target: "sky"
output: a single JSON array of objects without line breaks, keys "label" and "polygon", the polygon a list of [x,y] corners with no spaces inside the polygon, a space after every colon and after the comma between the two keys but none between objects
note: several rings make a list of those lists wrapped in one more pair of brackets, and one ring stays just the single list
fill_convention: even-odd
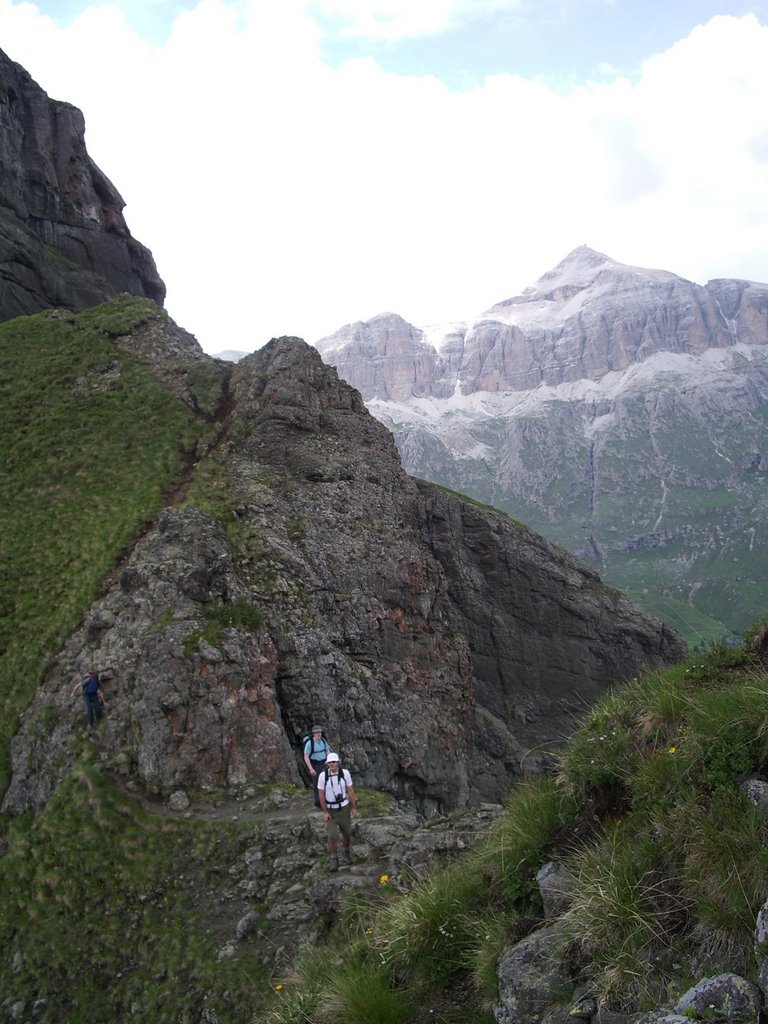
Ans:
[{"label": "sky", "polygon": [[583,243],[628,265],[668,270],[701,284],[720,276],[768,282],[768,0],[197,0],[129,0],[114,2],[0,0],[0,49],[26,69],[51,98],[72,103],[85,113],[87,152],[122,194],[128,228],[152,252],[167,289],[166,310],[210,352],[255,350],[275,336],[294,335],[313,343],[345,324],[393,311],[417,326],[470,318],[519,293]]}]

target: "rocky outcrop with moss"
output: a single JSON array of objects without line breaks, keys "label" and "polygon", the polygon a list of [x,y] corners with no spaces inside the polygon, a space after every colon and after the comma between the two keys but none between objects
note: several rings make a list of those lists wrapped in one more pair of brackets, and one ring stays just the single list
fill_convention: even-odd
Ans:
[{"label": "rocky outcrop with moss", "polygon": [[[104,676],[109,708],[104,740],[130,760],[143,785],[162,791],[175,786],[203,787],[298,779],[300,737],[318,718],[363,784],[407,799],[428,813],[501,798],[514,777],[545,764],[578,712],[618,679],[681,657],[683,645],[672,632],[600,581],[586,566],[505,516],[409,478],[402,470],[391,435],[366,411],[359,396],[301,340],[280,338],[235,367],[218,402],[218,434],[193,467],[175,506],[163,511],[59,653],[13,741],[13,774],[3,807],[16,813],[45,804],[69,766],[69,738],[77,722],[68,695],[73,682],[94,665]],[[118,334],[114,344],[148,360],[157,373],[188,379],[191,355],[170,343],[178,330],[168,319],[156,318],[151,330],[143,323],[131,339]],[[169,338],[162,367],[157,364],[158,335]],[[50,709],[41,728],[40,704]]]}]

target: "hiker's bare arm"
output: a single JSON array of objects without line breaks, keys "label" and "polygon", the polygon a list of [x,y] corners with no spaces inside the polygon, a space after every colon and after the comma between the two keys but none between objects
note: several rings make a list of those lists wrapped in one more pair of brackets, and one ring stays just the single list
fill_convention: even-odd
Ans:
[{"label": "hiker's bare arm", "polygon": [[355,791],[353,786],[349,785],[347,788],[347,792],[350,802],[351,810],[350,812],[353,817],[357,815],[357,804]]}]

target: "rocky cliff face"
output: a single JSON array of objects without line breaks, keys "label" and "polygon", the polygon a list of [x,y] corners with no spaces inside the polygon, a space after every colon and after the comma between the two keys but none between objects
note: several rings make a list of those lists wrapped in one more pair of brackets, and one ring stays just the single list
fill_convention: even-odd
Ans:
[{"label": "rocky cliff face", "polygon": [[125,292],[152,299],[162,305],[166,292],[149,251],[132,238],[122,214],[125,204],[116,189],[86,154],[83,113],[69,104],[51,100],[26,72],[0,51],[0,321],[57,306],[80,310]]},{"label": "rocky cliff face", "polygon": [[342,377],[359,389],[365,398],[384,398],[394,401],[403,401],[415,396],[447,398],[452,390],[449,382],[445,380],[446,370],[443,358],[429,342],[424,331],[411,325],[397,315],[384,313],[364,323],[358,322],[347,325],[332,336],[317,344],[326,361],[338,369]]},{"label": "rocky cliff face", "polygon": [[[366,411],[359,394],[322,363],[316,351],[297,339],[279,339],[228,371],[221,436],[195,468],[188,491],[150,527],[62,650],[13,742],[13,777],[3,806],[14,814],[44,804],[69,766],[69,738],[77,723],[67,696],[72,683],[93,665],[104,674],[109,710],[102,740],[121,770],[129,770],[149,789],[232,787],[278,779],[298,781],[299,737],[318,718],[362,786],[386,790],[429,813],[502,797],[512,778],[543,765],[579,712],[613,681],[682,656],[679,637],[602,582],[584,564],[503,515],[405,475],[390,433]],[[167,318],[151,334],[115,340],[156,367],[160,329],[168,334],[160,371],[167,377],[174,357],[186,373],[189,341]]]},{"label": "rocky cliff face", "polygon": [[768,412],[768,285],[722,279],[701,287],[669,273],[625,266],[582,247],[520,296],[498,304],[474,321],[420,330],[389,315],[346,329],[318,343],[320,354],[360,391],[372,412],[393,430],[406,470],[500,507],[591,562],[609,582],[634,594],[685,631],[692,642],[744,629],[765,610],[768,592],[757,567],[768,552],[764,439]]}]

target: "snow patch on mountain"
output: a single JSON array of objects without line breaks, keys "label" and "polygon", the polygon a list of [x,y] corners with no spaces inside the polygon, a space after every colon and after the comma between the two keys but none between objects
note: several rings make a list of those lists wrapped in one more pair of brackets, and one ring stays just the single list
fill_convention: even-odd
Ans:
[{"label": "snow patch on mountain", "polygon": [[[552,386],[543,384],[529,391],[475,392],[465,396],[457,385],[450,397],[443,399],[414,397],[406,401],[397,402],[374,399],[367,403],[369,410],[378,418],[399,426],[420,426],[427,430],[439,423],[441,437],[446,440],[450,422],[454,420],[457,432],[484,419],[502,419],[545,414],[547,405],[556,402],[576,403],[597,407],[614,402],[619,395],[630,391],[652,389],[661,377],[675,377],[685,380],[687,388],[705,385],[716,377],[722,382],[724,374],[733,374],[734,379],[741,376],[737,367],[740,361],[768,363],[768,353],[765,346],[749,346],[740,344],[728,349],[711,348],[698,356],[665,352],[655,353],[642,362],[634,364],[622,372],[610,372],[598,380],[584,379]],[[590,427],[591,433],[609,426],[612,414],[601,414],[594,417]]]},{"label": "snow patch on mountain", "polygon": [[437,353],[442,354],[449,344],[458,337],[464,338],[469,328],[470,321],[465,320],[426,325],[422,329],[424,342],[432,347]]},{"label": "snow patch on mountain", "polygon": [[228,349],[217,352],[212,357],[216,359],[237,363],[251,353],[245,351]]}]

